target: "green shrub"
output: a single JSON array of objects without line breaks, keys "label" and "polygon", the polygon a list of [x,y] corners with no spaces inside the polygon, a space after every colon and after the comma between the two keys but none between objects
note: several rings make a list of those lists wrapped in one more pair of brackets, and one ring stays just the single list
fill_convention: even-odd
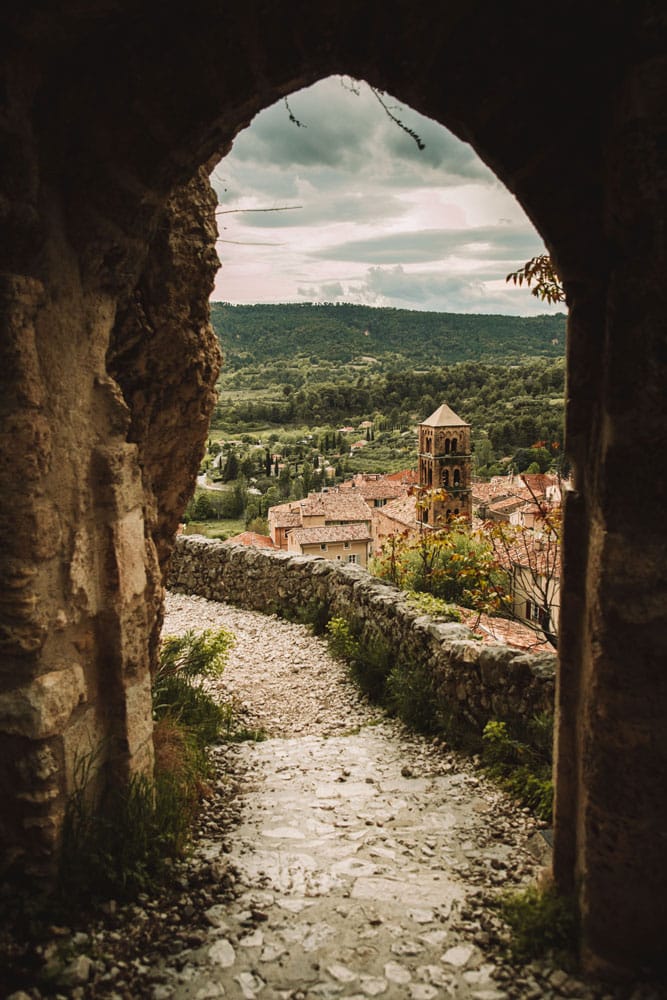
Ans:
[{"label": "green shrub", "polygon": [[462,622],[462,616],[460,610],[454,605],[432,594],[413,590],[407,590],[406,594],[409,604],[422,612],[431,616],[441,621],[454,622]]},{"label": "green shrub", "polygon": [[[192,789],[179,782],[178,775],[157,770],[154,779],[136,774],[123,788],[116,788],[101,801],[95,801],[82,773],[78,789],[69,800],[65,818],[59,884],[60,896],[66,904],[97,898],[129,899],[137,893],[151,888],[163,876],[167,859],[178,856],[184,848],[192,815]],[[85,772],[92,758],[90,754],[81,766]]]},{"label": "green shrub", "polygon": [[551,822],[553,803],[553,785],[551,773],[551,722],[548,716],[538,716],[526,728],[527,733],[535,734],[530,744],[512,735],[506,722],[492,720],[486,724],[483,734],[483,760],[488,771],[508,792],[527,805],[540,818],[546,822]]},{"label": "green shrub", "polygon": [[401,661],[394,664],[389,673],[386,686],[388,707],[392,713],[397,715],[407,724],[424,733],[433,733],[438,730],[437,695],[434,674],[424,663],[406,663]]},{"label": "green shrub", "polygon": [[312,596],[304,605],[299,605],[294,608],[271,605],[271,613],[276,613],[281,617],[292,622],[310,627],[314,635],[321,635],[325,633],[329,620],[329,604]]},{"label": "green shrub", "polygon": [[383,702],[386,682],[392,661],[392,649],[387,639],[377,631],[357,638],[352,624],[342,617],[334,617],[326,625],[329,647],[333,655],[348,662],[351,674],[361,689],[374,700]]},{"label": "green shrub", "polygon": [[326,626],[328,645],[333,655],[348,662],[357,658],[360,653],[360,647],[358,639],[354,635],[350,623],[342,617],[335,617],[330,619]]},{"label": "green shrub", "polygon": [[350,662],[350,670],[353,677],[361,689],[373,700],[380,703],[386,703],[386,685],[394,660],[394,654],[391,646],[386,637],[379,632],[374,631],[364,635],[359,641],[358,655]]},{"label": "green shrub", "polygon": [[510,951],[513,958],[522,963],[543,958],[549,954],[558,965],[571,970],[576,963],[577,922],[575,902],[572,898],[560,895],[552,885],[541,891],[533,886],[519,892],[506,895],[501,899],[499,908],[502,916],[511,929]]}]

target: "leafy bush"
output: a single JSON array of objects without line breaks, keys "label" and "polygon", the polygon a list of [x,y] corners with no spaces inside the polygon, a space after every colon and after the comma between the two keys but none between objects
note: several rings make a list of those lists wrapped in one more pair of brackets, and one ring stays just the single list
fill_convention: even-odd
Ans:
[{"label": "leafy bush", "polygon": [[559,966],[571,969],[575,964],[577,933],[576,905],[571,898],[560,895],[552,885],[541,891],[533,886],[519,892],[506,895],[500,902],[500,911],[511,930],[510,952],[515,960],[524,963],[545,957],[549,953]]},{"label": "leafy bush", "polygon": [[422,663],[409,664],[402,662],[394,663],[389,673],[386,686],[388,707],[407,724],[424,733],[435,733],[438,729],[437,698],[435,678],[432,670]]},{"label": "leafy bush", "polygon": [[361,689],[373,700],[384,701],[385,687],[392,660],[391,646],[383,635],[378,632],[357,637],[352,625],[343,617],[335,617],[328,622],[326,628],[328,635],[329,646],[333,654],[349,663],[351,674]]},{"label": "leafy bush", "polygon": [[371,572],[405,590],[427,593],[447,603],[452,603],[482,612],[493,613],[502,609],[509,589],[507,575],[498,563],[491,545],[481,534],[461,528],[453,527],[444,530],[425,533],[416,538],[393,537],[384,544],[381,555],[371,562]]},{"label": "leafy bush", "polygon": [[312,597],[303,605],[293,607],[270,604],[270,613],[274,613],[289,621],[310,627],[314,635],[322,635],[327,631],[329,620],[329,607],[328,602]]},{"label": "leafy bush", "polygon": [[454,605],[432,594],[411,590],[407,590],[406,594],[409,604],[424,613],[432,616],[432,617],[441,621],[452,622],[462,622],[462,616],[460,610]]},{"label": "leafy bush", "polygon": [[361,651],[358,639],[354,636],[350,623],[342,617],[334,617],[327,623],[328,643],[333,656],[349,661],[356,659]]},{"label": "leafy bush", "polygon": [[386,704],[386,686],[388,677],[394,661],[394,655],[388,640],[378,630],[365,635],[359,641],[359,655],[350,662],[350,670],[353,677],[361,689],[374,701]]},{"label": "leafy bush", "polygon": [[229,632],[223,629],[215,633],[208,631],[199,634],[189,631],[182,636],[169,636],[163,640],[159,665],[153,681],[153,715],[156,722],[168,716],[177,721],[203,747],[215,741],[225,720],[224,708],[211,697],[200,685],[203,680],[218,676],[222,673],[228,654],[234,643],[234,636]]}]

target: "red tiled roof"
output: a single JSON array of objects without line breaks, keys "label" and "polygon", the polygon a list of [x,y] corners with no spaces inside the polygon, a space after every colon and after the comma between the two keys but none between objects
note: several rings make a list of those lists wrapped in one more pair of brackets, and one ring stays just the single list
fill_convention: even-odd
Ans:
[{"label": "red tiled roof", "polygon": [[416,509],[416,497],[413,495],[405,495],[389,502],[382,507],[377,509],[376,513],[381,514],[408,527],[413,527],[417,524]]},{"label": "red tiled roof", "polygon": [[489,511],[506,512],[511,512],[526,505],[532,498],[528,490],[523,489],[515,491],[512,495],[493,501],[488,504]]},{"label": "red tiled roof", "polygon": [[394,482],[399,482],[408,485],[416,485],[419,481],[418,471],[414,469],[407,469],[394,473],[388,474],[384,477]]},{"label": "red tiled roof", "polygon": [[370,521],[371,512],[363,497],[354,491],[350,490],[332,490],[325,493],[309,494],[308,498],[298,503],[300,511],[305,515],[324,515],[326,522],[333,521]]},{"label": "red tiled roof", "polygon": [[367,527],[363,522],[339,525],[328,525],[294,529],[289,536],[291,540],[301,545],[305,545],[351,541],[365,541],[370,540],[371,536]]},{"label": "red tiled roof", "polygon": [[269,536],[262,535],[255,532],[246,531],[225,540],[222,544],[241,544],[247,546],[251,546],[275,549],[277,547]]},{"label": "red tiled roof", "polygon": [[280,528],[295,527],[301,525],[301,514],[299,510],[293,510],[289,504],[282,504],[270,508],[268,513],[270,522],[276,527]]},{"label": "red tiled roof", "polygon": [[538,499],[546,495],[546,491],[548,487],[559,486],[559,480],[556,475],[539,473],[533,474],[523,473],[519,476],[525,485]]},{"label": "red tiled roof", "polygon": [[517,480],[510,476],[495,476],[488,482],[477,482],[473,483],[471,488],[472,496],[474,502],[483,503],[488,502],[496,498],[499,499],[507,496],[517,488],[521,488],[521,484]]},{"label": "red tiled roof", "polygon": [[480,636],[485,644],[492,645],[500,643],[517,649],[533,651],[537,649],[553,651],[553,647],[548,642],[541,631],[530,627],[519,622],[478,613],[468,609],[459,608],[464,623],[473,631]]},{"label": "red tiled roof", "polygon": [[508,569],[511,565],[530,569],[533,573],[558,580],[561,566],[561,550],[558,538],[546,531],[527,529],[520,529],[515,535],[510,537],[506,551],[496,545],[496,555],[500,563]]},{"label": "red tiled roof", "polygon": [[365,500],[386,499],[393,499],[405,495],[407,488],[404,484],[391,480],[386,476],[378,474],[366,474],[360,473],[354,476],[352,480],[348,480],[340,485],[340,489],[345,490],[355,489]]}]

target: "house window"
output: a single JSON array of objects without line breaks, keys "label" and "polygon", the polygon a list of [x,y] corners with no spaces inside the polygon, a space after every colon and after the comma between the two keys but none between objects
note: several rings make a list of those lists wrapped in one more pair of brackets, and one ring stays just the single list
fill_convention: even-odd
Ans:
[{"label": "house window", "polygon": [[349,549],[351,544],[350,542],[344,542],[344,549]]},{"label": "house window", "polygon": [[325,543],[321,543],[320,546],[320,548],[322,551],[326,551],[327,549],[327,544]]},{"label": "house window", "polygon": [[355,554],[349,554],[347,558],[347,562],[352,564],[356,564],[357,562],[357,555]]},{"label": "house window", "polygon": [[546,628],[548,624],[548,620],[549,616],[546,610],[540,607],[535,603],[528,600],[526,602],[526,618],[530,621],[538,623],[542,628]]}]

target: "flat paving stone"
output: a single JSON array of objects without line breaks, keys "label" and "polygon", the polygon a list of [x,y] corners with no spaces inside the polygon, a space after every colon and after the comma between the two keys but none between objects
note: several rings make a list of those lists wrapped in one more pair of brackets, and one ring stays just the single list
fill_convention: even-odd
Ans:
[{"label": "flat paving stone", "polygon": [[[223,697],[241,698],[251,724],[264,726],[270,737],[263,742],[234,745],[219,753],[219,767],[238,782],[241,818],[226,845],[225,859],[237,874],[239,899],[227,905],[224,921],[215,907],[209,917],[210,935],[218,938],[197,962],[195,978],[187,978],[187,958],[171,988],[174,1000],[191,1000],[209,988],[231,998],[387,997],[408,1000],[454,995],[464,1000],[497,987],[488,974],[464,978],[481,954],[471,940],[479,925],[467,929],[462,914],[476,902],[493,857],[505,864],[508,886],[533,876],[538,865],[524,847],[536,826],[465,760],[412,733],[358,696],[344,665],[332,658],[325,643],[300,626],[196,598],[169,595],[165,633],[223,625],[235,632],[237,643],[224,674],[214,688]],[[265,892],[261,927],[248,927],[247,897],[257,890]],[[260,653],[270,641],[270,659]],[[472,851],[480,854],[477,862],[466,856]]]}]

